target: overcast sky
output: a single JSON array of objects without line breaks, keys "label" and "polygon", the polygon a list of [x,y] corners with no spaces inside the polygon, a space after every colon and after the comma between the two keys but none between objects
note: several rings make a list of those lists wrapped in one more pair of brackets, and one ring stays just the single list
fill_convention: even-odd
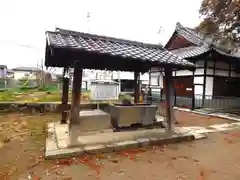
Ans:
[{"label": "overcast sky", "polygon": [[[193,27],[199,23],[199,17],[198,10],[200,6],[201,0],[64,0],[2,0],[0,3],[0,21],[1,25],[0,32],[0,64],[4,64],[11,68],[18,66],[36,66],[42,57],[44,60],[45,36],[45,31],[49,30],[53,30],[57,27],[79,31],[92,33],[126,39],[151,43],[160,43],[165,44],[173,32],[177,21],[186,26]],[[88,11],[90,15],[89,21],[87,15]],[[162,31],[158,33],[161,26]]]}]

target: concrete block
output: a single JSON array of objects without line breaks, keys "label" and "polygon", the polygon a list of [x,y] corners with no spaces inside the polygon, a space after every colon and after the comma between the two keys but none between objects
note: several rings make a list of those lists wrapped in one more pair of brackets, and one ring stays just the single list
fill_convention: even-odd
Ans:
[{"label": "concrete block", "polygon": [[150,137],[150,140],[149,145],[158,145],[160,143],[158,141],[159,139],[155,137]]},{"label": "concrete block", "polygon": [[194,135],[194,139],[197,140],[206,139],[207,138],[207,134],[198,133],[194,133],[196,134],[192,134]]},{"label": "concrete block", "polygon": [[48,123],[47,127],[50,128],[54,128],[54,123]]},{"label": "concrete block", "polygon": [[150,144],[150,139],[148,138],[143,138],[135,140],[138,141],[139,145],[139,147],[148,147]]},{"label": "concrete block", "polygon": [[139,146],[139,142],[137,141],[122,141],[124,142],[112,143],[116,145],[114,149],[116,151],[122,150],[123,149],[134,148],[138,148]]},{"label": "concrete block", "polygon": [[68,131],[68,126],[67,125],[63,125],[57,124],[59,125],[55,125],[55,130],[56,136],[58,140],[68,139],[69,134]]},{"label": "concrete block", "polygon": [[52,140],[54,139],[48,138],[46,140],[46,151],[57,150],[58,149],[56,141]]},{"label": "concrete block", "polygon": [[190,134],[183,135],[177,134],[173,134],[165,137],[158,138],[154,137],[150,138],[150,145],[162,145],[169,144],[178,143],[184,141],[190,141],[195,139],[194,135]]},{"label": "concrete block", "polygon": [[107,144],[106,147],[109,151],[110,152],[115,152],[115,150],[117,146],[116,144]]},{"label": "concrete block", "polygon": [[86,110],[80,111],[80,120],[81,122],[78,128],[80,132],[95,131],[102,130],[111,128],[111,116],[107,113],[99,109],[94,109],[96,110]]},{"label": "concrete block", "polygon": [[67,148],[68,146],[68,141],[66,140],[58,140],[57,144],[58,146],[58,148],[63,149],[63,148]]},{"label": "concrete block", "polygon": [[47,151],[45,153],[45,159],[54,159],[61,158],[72,157],[79,156],[84,154],[84,149],[82,148],[65,148],[67,149],[62,149]]},{"label": "concrete block", "polygon": [[84,147],[84,149],[85,153],[96,154],[100,153],[104,153],[113,152],[113,149],[104,145],[100,144],[98,145],[88,145]]}]

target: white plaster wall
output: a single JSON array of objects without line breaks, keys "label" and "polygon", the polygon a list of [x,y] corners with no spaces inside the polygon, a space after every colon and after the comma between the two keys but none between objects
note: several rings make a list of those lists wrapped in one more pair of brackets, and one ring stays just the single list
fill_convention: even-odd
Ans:
[{"label": "white plaster wall", "polygon": [[214,71],[213,69],[207,68],[206,74],[209,75],[213,75]]},{"label": "white plaster wall", "polygon": [[222,70],[216,69],[215,71],[215,75],[219,76],[223,76],[228,77],[229,76],[229,72],[226,70]]},{"label": "white plaster wall", "polygon": [[[176,71],[176,76],[192,76],[193,74],[193,72],[188,70],[178,70],[180,71]],[[200,75],[204,73],[204,69],[202,68],[198,68],[197,70],[196,68],[195,74]],[[198,60],[200,61],[196,61],[195,65],[198,66],[203,66],[204,64],[204,60]],[[173,76],[175,76],[175,72],[173,72]]]},{"label": "white plaster wall", "polygon": [[193,72],[188,70],[178,70],[180,71],[176,71],[176,76],[186,76],[193,75]]},{"label": "white plaster wall", "polygon": [[153,74],[152,72],[151,76],[151,80],[150,85],[155,86],[160,86],[158,87],[163,88],[163,79],[164,77],[162,73],[155,73]]},{"label": "white plaster wall", "polygon": [[205,95],[210,96],[214,95],[213,94],[213,77],[206,77],[206,82],[205,91]]},{"label": "white plaster wall", "polygon": [[152,76],[151,79],[150,85],[157,86],[158,86],[158,76]]},{"label": "white plaster wall", "polygon": [[145,73],[140,75],[140,80],[145,81],[149,81],[149,73]]},{"label": "white plaster wall", "polygon": [[196,69],[195,74],[196,75],[203,75],[204,73],[204,68],[198,68],[200,69]]},{"label": "white plaster wall", "polygon": [[[19,79],[26,78],[26,74],[28,74],[30,77],[31,73],[30,72],[22,71],[14,71],[14,79],[18,79],[17,80]],[[36,79],[36,77],[37,76],[33,75],[32,74],[31,79]]]},{"label": "white plaster wall", "polygon": [[201,85],[195,85],[194,94],[197,95],[202,95],[203,93],[203,86]]},{"label": "white plaster wall", "polygon": [[204,82],[204,77],[202,76],[198,76],[200,77],[194,77],[194,84],[203,84]]},{"label": "white plaster wall", "polygon": [[[113,79],[117,79],[120,78],[122,80],[134,80],[134,73],[132,72],[119,72],[113,71],[111,77],[112,75]],[[149,73],[143,73],[145,74],[140,74],[140,80],[144,81],[148,81],[149,79]]]},{"label": "white plaster wall", "polygon": [[155,76],[159,76],[160,74],[160,72],[151,72],[151,77]]}]

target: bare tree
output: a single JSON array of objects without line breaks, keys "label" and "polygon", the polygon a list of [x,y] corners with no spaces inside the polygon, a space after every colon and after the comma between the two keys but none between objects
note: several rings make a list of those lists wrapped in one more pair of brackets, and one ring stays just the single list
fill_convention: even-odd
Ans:
[{"label": "bare tree", "polygon": [[37,79],[39,79],[39,84],[40,86],[44,86],[50,83],[51,83],[52,79],[52,75],[56,70],[56,68],[51,68],[53,67],[47,68],[45,70],[43,60],[42,58],[41,61],[40,68],[41,70],[39,74],[38,72]]}]

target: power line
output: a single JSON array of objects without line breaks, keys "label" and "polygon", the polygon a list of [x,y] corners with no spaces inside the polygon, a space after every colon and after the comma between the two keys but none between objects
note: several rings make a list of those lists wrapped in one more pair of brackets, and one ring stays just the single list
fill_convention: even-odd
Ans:
[{"label": "power line", "polygon": [[28,48],[38,50],[44,50],[44,49],[37,47],[33,45],[26,44],[22,44],[9,41],[4,40],[0,40],[0,43],[13,45],[14,46],[19,46]]}]

